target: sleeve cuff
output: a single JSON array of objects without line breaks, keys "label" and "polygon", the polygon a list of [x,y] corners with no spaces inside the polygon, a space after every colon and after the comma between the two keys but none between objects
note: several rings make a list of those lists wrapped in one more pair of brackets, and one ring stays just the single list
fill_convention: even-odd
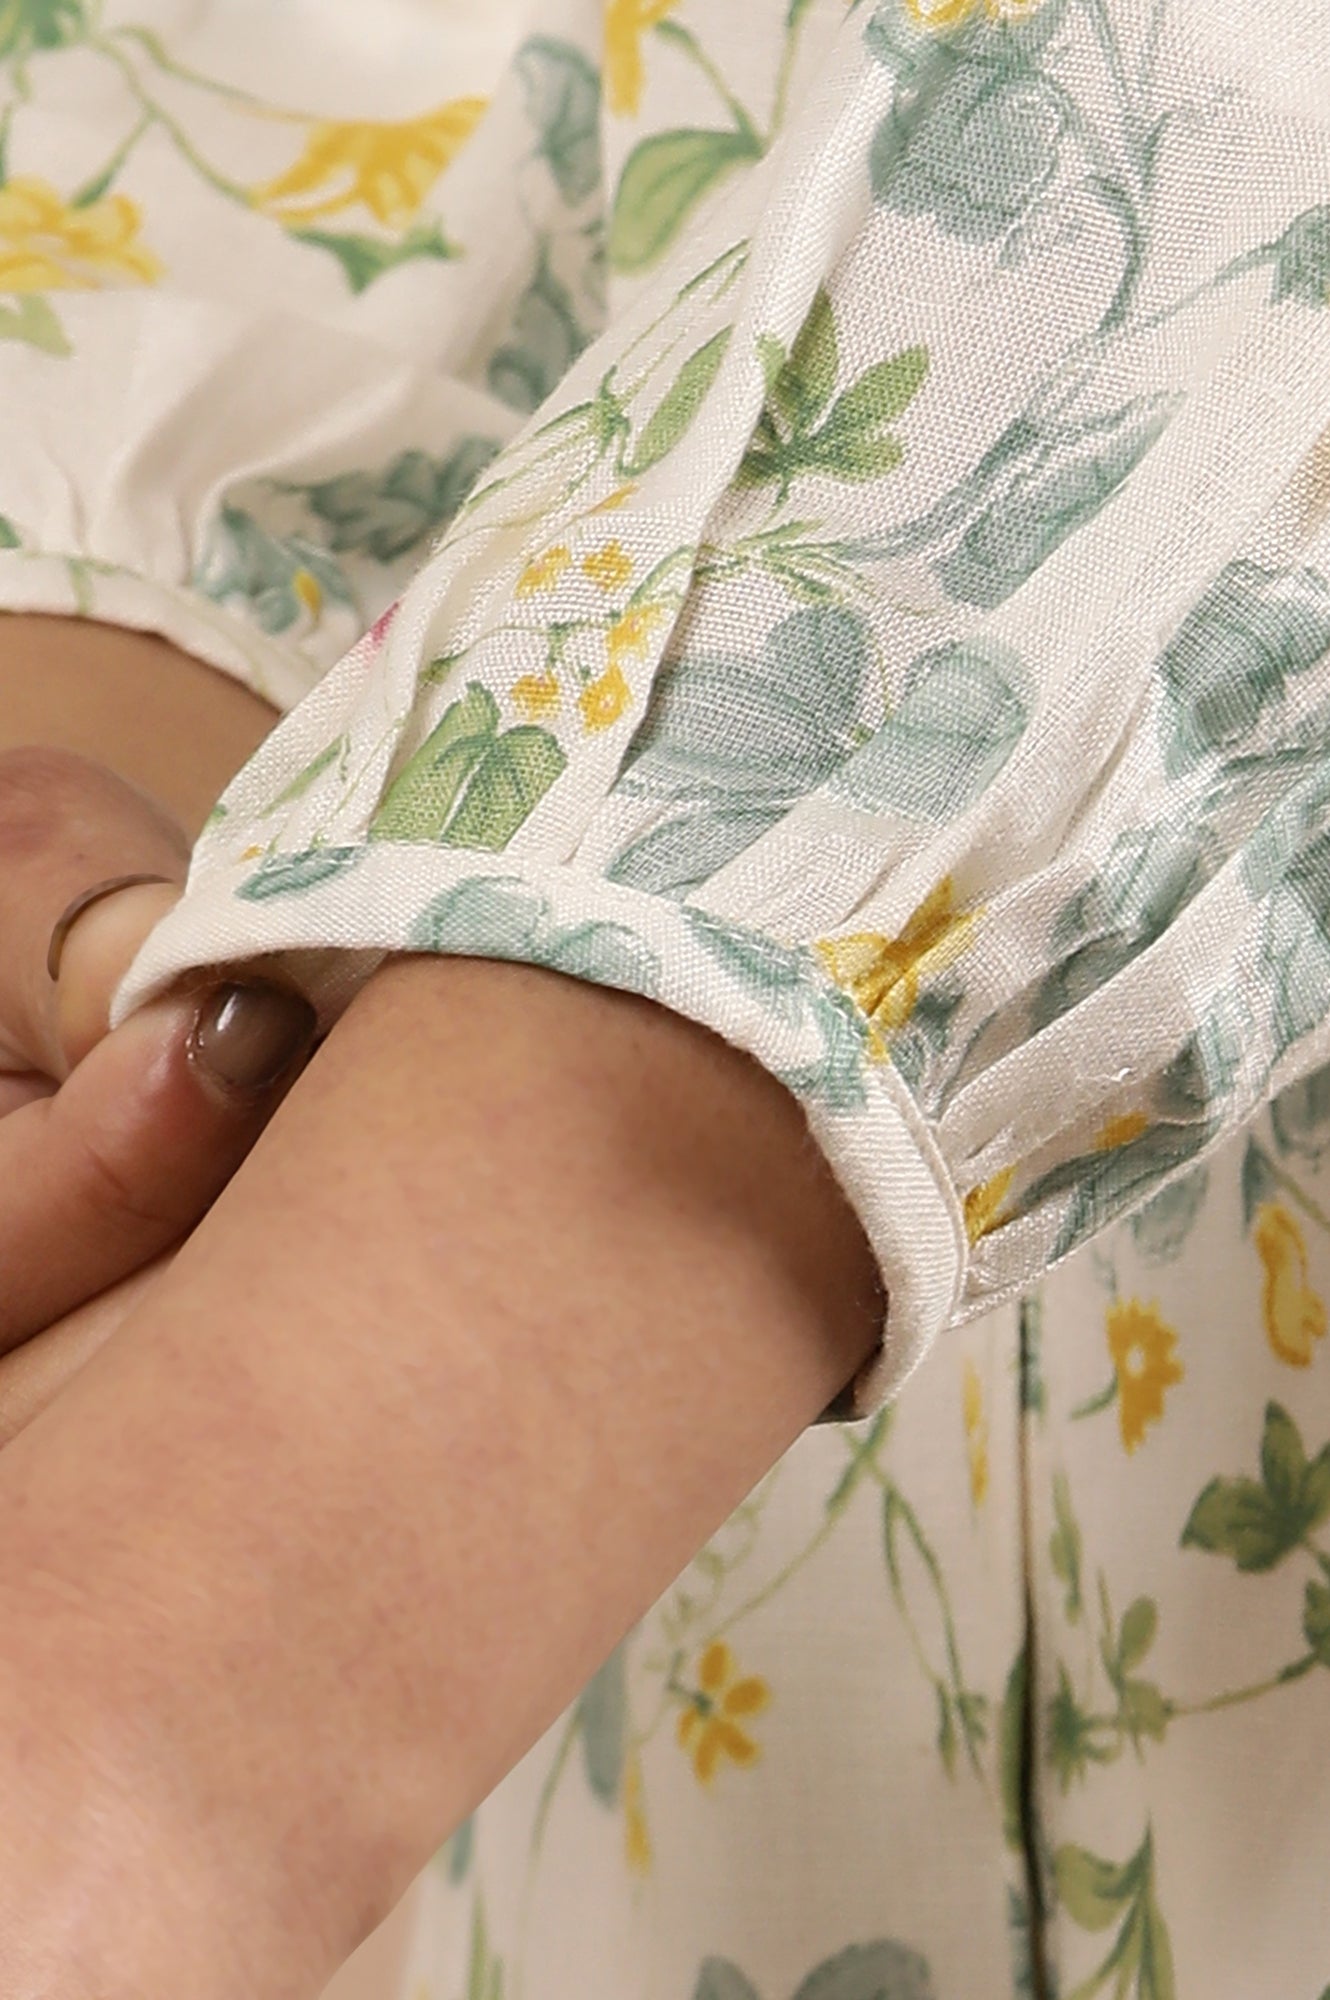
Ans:
[{"label": "sleeve cuff", "polygon": [[875,1060],[862,1017],[805,947],[792,948],[683,904],[553,865],[502,857],[478,867],[476,853],[370,840],[361,844],[253,854],[203,871],[184,901],[150,938],[116,999],[117,1022],[191,968],[278,955],[330,1025],[377,965],[394,949],[427,952],[525,962],[648,997],[710,1029],[753,1057],[792,1091],[874,1249],[887,1302],[881,1346],[827,1416],[861,1418],[878,1409],[958,1311],[968,1247],[963,1212],[928,1127],[892,1067]]}]

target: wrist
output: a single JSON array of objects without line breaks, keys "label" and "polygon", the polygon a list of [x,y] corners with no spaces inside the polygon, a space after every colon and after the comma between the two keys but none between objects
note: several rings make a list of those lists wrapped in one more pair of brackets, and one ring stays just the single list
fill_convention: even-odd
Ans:
[{"label": "wrist", "polygon": [[114,1628],[62,1586],[45,1592],[29,1570],[22,1591],[0,1582],[5,1639],[0,1674],[0,1991],[21,2000],[56,1994],[63,2000],[160,2000],[183,1991],[193,2000],[233,2000],[250,1993],[277,2000],[319,1992],[350,1947],[341,1937],[332,1942],[313,1893],[302,1899],[287,1855],[274,1853],[268,1828],[247,1810],[263,1785],[235,1768],[224,1778],[170,1722],[171,1712],[189,1704],[172,1682],[179,1668],[152,1650],[144,1621],[128,1613]]},{"label": "wrist", "polygon": [[33,744],[74,751],[104,764],[166,809],[191,837],[196,835],[214,800],[277,722],[276,712],[250,690],[156,635],[75,618],[0,613],[0,751]]}]

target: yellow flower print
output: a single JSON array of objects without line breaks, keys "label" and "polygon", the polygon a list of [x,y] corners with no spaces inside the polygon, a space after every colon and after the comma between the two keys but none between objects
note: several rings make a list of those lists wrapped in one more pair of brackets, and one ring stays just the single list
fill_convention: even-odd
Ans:
[{"label": "yellow flower print", "polygon": [[316,578],[307,568],[301,567],[292,574],[291,583],[293,592],[314,619],[318,619],[323,603],[323,592]]},{"label": "yellow flower print", "polygon": [[1109,1119],[1095,1136],[1093,1143],[1095,1151],[1107,1152],[1116,1150],[1132,1142],[1144,1134],[1149,1128],[1149,1121],[1145,1114],[1137,1112],[1118,1115]]},{"label": "yellow flower print", "polygon": [[966,24],[971,18],[982,15],[994,23],[1010,23],[1022,20],[1036,12],[1043,0],[905,0],[906,11],[915,24],[927,32],[948,33]]},{"label": "yellow flower print", "polygon": [[484,97],[455,99],[413,120],[392,123],[372,121],[319,123],[312,127],[304,152],[289,170],[251,191],[251,198],[288,226],[301,226],[361,203],[381,224],[394,229],[412,220],[433,184],[460,151],[487,107]]},{"label": "yellow flower print", "polygon": [[619,720],[631,698],[630,690],[619,665],[615,663],[583,689],[577,699],[587,730],[593,733],[605,730]]},{"label": "yellow flower print", "polygon": [[738,1678],[733,1654],[725,1641],[716,1640],[705,1649],[698,1664],[698,1685],[678,1721],[678,1741],[691,1757],[698,1781],[709,1785],[722,1757],[744,1767],[753,1764],[760,1754],[759,1747],[739,1722],[763,1713],[770,1701],[770,1690],[764,1679],[754,1676]]},{"label": "yellow flower print", "polygon": [[617,663],[626,658],[643,658],[649,650],[653,633],[666,615],[664,606],[648,604],[630,609],[614,620],[607,633],[607,646],[611,662]]},{"label": "yellow flower print", "polygon": [[517,581],[516,591],[517,597],[524,598],[554,587],[558,582],[571,562],[571,552],[566,545],[555,545],[527,563]]},{"label": "yellow flower print", "polygon": [[963,1207],[968,1240],[972,1246],[997,1227],[1003,1218],[1003,1209],[1015,1175],[1015,1169],[1011,1167],[1001,1170],[987,1181],[970,1190],[965,1197]]},{"label": "yellow flower print", "polygon": [[671,12],[678,0],[608,0],[604,30],[606,98],[610,112],[620,116],[633,116],[639,111],[645,79],[642,45],[644,35]]},{"label": "yellow flower print", "polygon": [[1133,1299],[1113,1303],[1107,1314],[1107,1340],[1116,1373],[1120,1428],[1125,1450],[1133,1453],[1143,1440],[1147,1426],[1163,1417],[1165,1391],[1183,1380],[1184,1370],[1176,1358],[1177,1333],[1163,1320],[1156,1306]]},{"label": "yellow flower print", "polygon": [[561,687],[557,677],[551,670],[542,674],[524,676],[515,683],[512,689],[512,698],[516,707],[526,720],[534,722],[557,711],[561,698]]},{"label": "yellow flower print", "polygon": [[627,482],[614,490],[603,500],[590,509],[591,515],[596,515],[615,512],[622,508],[637,490],[637,482]]},{"label": "yellow flower print", "polygon": [[118,193],[76,208],[69,206],[49,182],[34,176],[22,176],[0,186],[0,291],[11,293],[41,293],[55,289],[87,289],[122,279],[151,285],[164,271],[158,259],[139,240],[141,212],[131,199]]},{"label": "yellow flower print", "polygon": [[632,577],[633,561],[620,542],[614,540],[586,556],[581,566],[584,574],[600,589],[608,593],[621,590]]},{"label": "yellow flower print", "polygon": [[1267,1338],[1276,1357],[1290,1366],[1305,1367],[1312,1363],[1314,1343],[1324,1338],[1328,1327],[1324,1302],[1310,1284],[1305,1241],[1296,1219],[1281,1203],[1265,1203],[1257,1209],[1253,1225],[1253,1238],[1264,1268],[1263,1315]]},{"label": "yellow flower print", "polygon": [[639,1875],[649,1872],[652,1859],[652,1849],[644,1810],[644,1790],[639,1757],[632,1755],[626,1763],[623,1782],[623,1796],[625,1816],[625,1854],[630,1869]]},{"label": "yellow flower print", "polygon": [[972,1502],[976,1509],[982,1505],[987,1494],[989,1482],[989,1425],[985,1412],[981,1378],[971,1359],[966,1356],[963,1378],[962,1404]]},{"label": "yellow flower print", "polygon": [[916,910],[898,938],[867,932],[817,942],[815,948],[833,980],[849,992],[874,1027],[872,1052],[879,1061],[888,1059],[887,1037],[907,1024],[918,1001],[921,981],[944,970],[964,952],[980,911],[956,913],[951,880],[945,877]]}]

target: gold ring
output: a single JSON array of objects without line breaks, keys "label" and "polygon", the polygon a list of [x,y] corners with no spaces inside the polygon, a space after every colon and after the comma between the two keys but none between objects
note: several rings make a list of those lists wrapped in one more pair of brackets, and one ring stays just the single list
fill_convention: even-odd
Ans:
[{"label": "gold ring", "polygon": [[156,873],[132,873],[102,881],[83,891],[70,902],[55,923],[50,938],[47,957],[47,972],[53,982],[58,980],[63,953],[70,930],[81,915],[95,903],[124,888],[134,886],[169,883],[172,879]]}]

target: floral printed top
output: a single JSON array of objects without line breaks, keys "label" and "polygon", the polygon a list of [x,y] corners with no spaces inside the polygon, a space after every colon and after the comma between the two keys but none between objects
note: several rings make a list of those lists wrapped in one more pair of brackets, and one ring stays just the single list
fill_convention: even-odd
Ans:
[{"label": "floral printed top", "polygon": [[[451,1993],[449,1896],[470,1896],[469,1994],[589,1979],[559,1943],[545,1835],[580,1744],[588,1854],[612,1818],[637,1887],[668,1846],[675,1890],[614,1904],[613,1984],[722,2000],[796,1989],[803,2000],[998,1992],[987,1932],[870,1921],[862,1868],[843,1901],[788,1832],[808,1889],[797,1918],[733,1864],[724,1923],[707,1918],[701,1858],[834,1797],[857,1855],[884,1831],[826,1732],[807,1764],[742,1636],[785,1632],[788,1703],[818,1619],[869,1559],[848,1525],[875,1504],[874,1557],[921,1666],[941,1776],[929,1809],[961,1851],[996,1855],[1021,1992],[1053,1994],[1066,1929],[1069,1997],[1174,1994],[1174,1939],[1188,1923],[1189,1993],[1317,1997],[1330,1951],[1308,1948],[1283,1986],[1254,1947],[1236,1986],[1217,1975],[1192,1884],[1166,1913],[1156,1824],[1123,1778],[1193,1720],[1295,1686],[1330,1661],[1327,1422],[1272,1391],[1254,1433],[1245,1406],[1144,1515],[1236,1578],[1307,1563],[1299,1655],[1192,1697],[1145,1673],[1172,1571],[1124,1601],[1058,1440],[1072,1422],[1111,1441],[1094,1493],[1106,1550],[1129,1513],[1105,1496],[1204,1373],[1180,1323],[1208,1299],[1221,1323],[1253,1270],[1263,1369],[1310,1370],[1324,1332],[1314,1186],[1330,1109],[1330,26],[1313,0],[695,0],[288,0],[2,0],[0,606],[68,610],[158,629],[292,711],[215,808],[180,906],[149,942],[118,1001],[123,1014],[188,967],[282,952],[330,1022],[386,952],[409,949],[521,959],[654,997],[747,1049],[795,1093],[878,1251],[889,1305],[881,1352],[844,1400],[863,1431],[825,1427],[704,1558],[636,1654],[616,1655],[545,1757],[496,1796],[484,1893],[470,1835],[440,1864],[419,1978]],[[949,1329],[947,1434],[959,1456],[946,1523],[930,1534],[882,1400]],[[783,1804],[738,1808],[718,1849],[697,1838],[692,1795],[739,1780],[780,1740]],[[1044,1794],[1043,1749],[1063,1794],[1111,1772],[1114,1811],[1068,1834]],[[692,1971],[654,1975],[682,1898]],[[880,1659],[866,1623],[842,1655],[853,1687]],[[954,1788],[964,1769],[997,1812],[981,1835]],[[1038,1338],[1061,1300],[1072,1331],[1054,1363]],[[674,1716],[674,1789],[656,1769]]]}]

